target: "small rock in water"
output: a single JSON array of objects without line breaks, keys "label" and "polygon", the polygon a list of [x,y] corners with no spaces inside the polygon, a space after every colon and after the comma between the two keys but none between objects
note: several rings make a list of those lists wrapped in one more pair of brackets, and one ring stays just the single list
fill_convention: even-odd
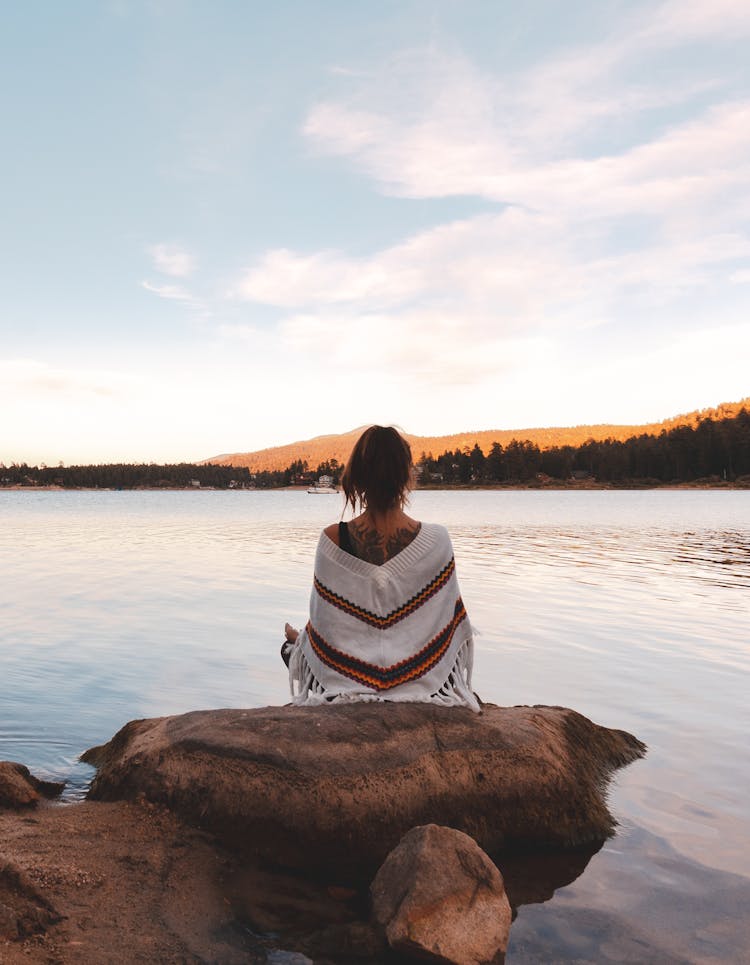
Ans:
[{"label": "small rock in water", "polygon": [[25,766],[19,763],[6,761],[0,761],[0,808],[10,808],[15,809],[35,806],[41,797],[51,798],[60,794],[64,787],[64,783],[47,782],[35,778]]},{"label": "small rock in water", "polygon": [[471,837],[454,829],[431,824],[411,829],[388,856],[371,884],[373,915],[394,950],[416,956],[424,960],[457,965],[485,965],[503,962],[511,924],[511,911],[500,871]]}]

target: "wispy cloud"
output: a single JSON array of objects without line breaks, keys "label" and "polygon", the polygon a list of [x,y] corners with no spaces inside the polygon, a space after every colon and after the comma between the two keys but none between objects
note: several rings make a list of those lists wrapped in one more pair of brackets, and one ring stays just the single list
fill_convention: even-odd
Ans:
[{"label": "wispy cloud", "polygon": [[[472,386],[490,379],[498,379],[530,355],[546,352],[547,340],[543,337],[498,331],[493,318],[475,316],[468,320],[455,313],[421,308],[399,313],[325,312],[289,316],[282,323],[281,330],[284,343],[301,358],[332,375],[337,372],[359,373],[360,388],[393,385],[416,392],[425,387],[441,387]],[[366,372],[362,367],[363,358],[368,362]]]},{"label": "wispy cloud", "polygon": [[176,245],[158,244],[148,248],[153,260],[154,268],[159,272],[173,277],[186,278],[194,271],[196,264],[196,258],[185,249]]},{"label": "wispy cloud", "polygon": [[[471,75],[469,65],[441,63],[433,97],[418,117],[407,116],[396,108],[386,112],[363,111],[344,104],[324,103],[312,108],[303,131],[323,152],[350,157],[391,194],[421,198],[476,195],[493,202],[520,205],[533,210],[573,212],[576,217],[609,217],[637,212],[663,211],[685,204],[704,204],[725,190],[747,184],[750,146],[750,100],[737,100],[709,106],[687,120],[670,125],[647,140],[637,140],[615,153],[609,148],[612,120],[630,111],[645,111],[665,100],[655,91],[602,92],[595,98],[579,98],[577,86],[561,82],[556,70],[544,67],[513,92],[493,80]],[[669,91],[665,97],[689,96]]]},{"label": "wispy cloud", "polygon": [[33,395],[74,397],[116,397],[126,390],[128,380],[119,373],[106,370],[88,370],[55,366],[37,360],[20,358],[0,360],[0,391],[7,397],[16,397],[20,394],[30,393]]},{"label": "wispy cloud", "polygon": [[423,289],[425,283],[417,266],[404,261],[399,266],[399,250],[384,253],[378,257],[366,259],[353,259],[340,252],[328,251],[305,256],[283,248],[269,252],[241,278],[233,290],[235,296],[246,299],[289,308],[317,302],[324,304],[354,302],[367,304],[373,307],[395,304]]},{"label": "wispy cloud", "polygon": [[143,279],[141,286],[146,290],[155,294],[164,299],[177,301],[197,307],[202,307],[202,303],[187,289],[182,286],[170,284],[157,284]]},{"label": "wispy cloud", "polygon": [[363,76],[364,71],[341,65],[333,65],[328,68],[330,74],[348,77],[359,77]]},{"label": "wispy cloud", "polygon": [[634,29],[629,39],[632,46],[650,41],[656,46],[666,47],[688,41],[722,38],[737,39],[750,33],[750,6],[743,0],[716,0],[708,5],[701,0],[668,0],[655,8],[647,23],[639,29]]},{"label": "wispy cloud", "polygon": [[[300,256],[288,251],[270,252],[244,276],[237,290],[247,299],[273,305],[286,313],[280,331],[290,348],[306,359],[335,358],[339,366],[358,366],[365,357],[370,369],[414,382],[465,382],[497,378],[553,338],[565,338],[611,322],[620,313],[662,308],[726,283],[750,255],[750,240],[738,232],[708,233],[704,236],[659,235],[631,250],[608,251],[603,233],[567,220],[509,207],[496,215],[483,215],[426,231],[368,258],[352,258],[339,251]],[[690,305],[683,305],[683,323],[690,320]]]},{"label": "wispy cloud", "polygon": [[460,52],[428,48],[397,53],[369,77],[348,84],[343,97],[318,102],[309,111],[302,132],[320,153],[350,158],[389,194],[419,198],[476,195],[490,201],[523,205],[535,210],[575,209],[576,214],[610,216],[660,205],[682,205],[685,193],[705,195],[746,180],[750,137],[750,100],[726,89],[730,78],[721,74],[713,57],[704,64],[693,55],[675,60],[663,71],[664,49],[703,42],[733,42],[750,31],[750,6],[742,0],[720,0],[716,7],[697,0],[669,1],[658,6],[627,13],[607,40],[563,52],[512,72],[480,69]]}]

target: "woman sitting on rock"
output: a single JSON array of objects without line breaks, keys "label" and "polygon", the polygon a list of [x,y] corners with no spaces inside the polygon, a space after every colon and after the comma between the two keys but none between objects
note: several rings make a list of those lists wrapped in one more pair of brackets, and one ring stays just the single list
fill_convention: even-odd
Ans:
[{"label": "woman sitting on rock", "polygon": [[282,654],[288,664],[294,704],[318,704],[328,701],[417,701],[467,706],[478,712],[479,703],[471,688],[473,647],[472,630],[460,594],[450,536],[443,526],[418,522],[403,511],[414,476],[410,445],[393,427],[370,426],[357,441],[341,478],[347,505],[362,512],[351,521],[329,525],[320,536],[317,549],[309,621],[300,633],[287,624]]}]

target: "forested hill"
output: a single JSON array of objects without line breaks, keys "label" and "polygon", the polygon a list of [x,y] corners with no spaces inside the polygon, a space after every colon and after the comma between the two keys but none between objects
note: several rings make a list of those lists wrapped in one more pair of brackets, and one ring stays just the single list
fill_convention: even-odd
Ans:
[{"label": "forested hill", "polygon": [[[444,436],[417,436],[406,433],[416,461],[424,453],[436,456],[447,451],[471,449],[477,444],[486,456],[495,442],[505,446],[513,440],[529,441],[543,451],[557,447],[569,446],[578,447],[590,440],[601,441],[608,439],[623,441],[634,436],[653,435],[681,426],[697,427],[701,420],[733,418],[743,407],[750,410],[750,395],[741,401],[679,415],[661,422],[642,425],[585,425],[563,428],[543,428],[470,431]],[[319,436],[312,439],[252,452],[225,454],[206,459],[203,464],[209,464],[246,467],[253,473],[265,471],[280,471],[299,461],[315,466],[330,460],[345,463],[354,444],[364,427],[360,427],[344,434]]]}]

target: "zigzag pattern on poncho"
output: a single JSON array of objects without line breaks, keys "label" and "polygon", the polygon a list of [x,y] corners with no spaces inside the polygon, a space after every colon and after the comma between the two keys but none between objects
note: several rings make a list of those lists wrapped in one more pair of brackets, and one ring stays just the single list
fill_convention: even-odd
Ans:
[{"label": "zigzag pattern on poncho", "polygon": [[389,667],[381,667],[353,657],[333,647],[318,634],[309,621],[306,629],[314,651],[324,663],[341,674],[375,689],[381,691],[395,687],[409,680],[414,680],[426,673],[440,660],[447,650],[452,640],[457,626],[467,615],[461,598],[456,602],[454,615],[450,623],[416,654]]},{"label": "zigzag pattern on poncho", "polygon": [[380,629],[384,629],[403,619],[412,613],[443,587],[455,570],[455,562],[452,556],[450,561],[433,580],[404,604],[384,616],[380,616],[356,605],[328,588],[315,575],[314,580],[314,587],[323,599],[360,620]]}]

